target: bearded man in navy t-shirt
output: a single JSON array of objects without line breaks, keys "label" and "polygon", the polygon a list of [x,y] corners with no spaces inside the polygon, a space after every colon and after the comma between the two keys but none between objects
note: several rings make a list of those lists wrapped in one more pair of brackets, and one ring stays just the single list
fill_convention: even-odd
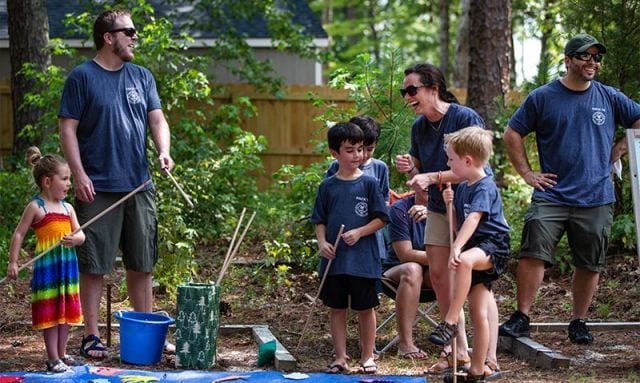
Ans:
[{"label": "bearded man in navy t-shirt", "polygon": [[[554,252],[557,243],[566,231],[572,254],[572,262],[575,267],[572,289],[573,293],[573,312],[568,331],[571,343],[587,344],[593,341],[585,321],[605,260],[613,218],[613,204],[615,199],[611,175],[612,164],[617,161],[626,150],[626,142],[622,140],[614,144],[614,134],[617,126],[640,129],[640,105],[617,90],[593,80],[601,67],[601,61],[607,49],[593,37],[586,34],[578,34],[566,44],[564,62],[568,72],[561,78],[534,90],[511,118],[504,137],[508,153],[514,167],[527,183],[534,188],[531,205],[525,217],[517,274],[517,296],[518,308],[500,328],[500,334],[513,337],[529,336],[529,312],[543,280],[545,268],[555,264]],[[524,136],[535,132],[541,171],[534,171],[531,167],[523,144]]]}]

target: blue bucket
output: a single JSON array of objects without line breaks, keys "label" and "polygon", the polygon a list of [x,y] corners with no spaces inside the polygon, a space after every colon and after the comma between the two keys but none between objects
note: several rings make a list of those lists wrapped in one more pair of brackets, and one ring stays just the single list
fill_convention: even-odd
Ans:
[{"label": "blue bucket", "polygon": [[164,345],[169,325],[175,323],[174,319],[164,315],[150,313],[136,312],[125,312],[119,311],[112,314],[120,323],[120,358],[122,362],[139,365],[148,365],[158,363],[161,359]]}]

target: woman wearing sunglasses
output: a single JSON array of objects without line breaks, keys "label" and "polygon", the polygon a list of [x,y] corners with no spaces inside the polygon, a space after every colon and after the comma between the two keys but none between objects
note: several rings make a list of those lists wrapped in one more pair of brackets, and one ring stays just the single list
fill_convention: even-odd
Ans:
[{"label": "woman wearing sunglasses", "polygon": [[[411,146],[408,154],[399,155],[395,158],[397,171],[406,173],[411,180],[406,184],[414,189],[428,191],[428,211],[425,238],[426,253],[429,259],[429,276],[437,297],[440,313],[448,312],[453,290],[452,272],[448,269],[448,263],[450,250],[449,225],[441,192],[442,186],[448,183],[456,184],[461,180],[447,167],[447,157],[444,146],[444,135],[473,125],[484,126],[484,122],[477,112],[459,104],[455,96],[447,90],[443,73],[436,66],[429,64],[418,64],[404,70],[405,77],[400,92],[405,101],[418,116],[411,129]],[[464,328],[464,315],[462,310],[460,314],[457,348],[457,356],[460,366],[469,366],[468,345]],[[432,373],[443,373],[453,366],[450,346],[445,346],[437,363],[430,367],[427,372]],[[495,333],[490,335],[497,338],[498,314],[496,309],[490,311],[491,328],[495,328]],[[488,356],[489,361],[496,361],[495,349]]]}]

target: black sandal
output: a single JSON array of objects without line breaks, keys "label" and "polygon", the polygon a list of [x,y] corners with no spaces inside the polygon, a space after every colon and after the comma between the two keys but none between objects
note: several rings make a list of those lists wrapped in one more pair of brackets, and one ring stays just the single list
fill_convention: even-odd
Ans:
[{"label": "black sandal", "polygon": [[[97,359],[103,359],[108,357],[108,350],[97,336],[93,334],[84,337],[81,343],[80,352],[81,355],[86,358]],[[103,353],[103,356],[94,356],[88,353],[91,351],[97,351]],[[91,344],[87,346],[90,342]]]},{"label": "black sandal", "polygon": [[458,330],[457,324],[450,324],[444,321],[437,325],[433,331],[428,338],[429,341],[437,345],[444,346],[450,344],[453,339],[457,334]]}]

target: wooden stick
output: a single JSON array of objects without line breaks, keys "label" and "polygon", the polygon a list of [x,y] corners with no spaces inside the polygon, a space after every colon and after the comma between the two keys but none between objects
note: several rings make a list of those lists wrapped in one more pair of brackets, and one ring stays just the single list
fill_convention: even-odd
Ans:
[{"label": "wooden stick", "polygon": [[250,226],[256,214],[256,212],[254,211],[243,231],[243,232],[240,238],[234,248],[224,268],[222,269],[216,284],[219,285],[226,270],[231,262],[231,260],[236,254],[248,229]]},{"label": "wooden stick", "polygon": [[[302,343],[304,335],[309,323],[309,321],[313,312],[313,308],[320,294],[325,281],[331,266],[333,259],[329,260],[325,269],[317,292],[311,304],[310,311],[304,326],[298,343],[295,351],[296,355]],[[335,252],[337,252],[337,248],[339,244],[345,226],[342,224],[340,228],[333,247]]]},{"label": "wooden stick", "polygon": [[220,281],[222,277],[222,273],[226,266],[229,260],[230,254],[231,254],[234,247],[237,234],[241,226],[242,221],[243,221],[246,210],[246,208],[243,208],[240,217],[238,221],[228,249],[221,267],[218,279],[218,281]]},{"label": "wooden stick", "polygon": [[[452,248],[454,240],[453,235],[453,213],[452,202],[447,202],[447,217],[449,225],[449,236],[450,252]],[[457,378],[458,374],[457,367],[457,335],[453,338],[452,345],[453,371],[453,383],[457,383]],[[447,190],[451,190],[451,183],[447,183]]]},{"label": "wooden stick", "polygon": [[194,205],[188,196],[181,187],[178,183],[177,181],[171,173],[168,168],[166,169],[164,169],[164,170],[177,188],[180,193],[187,203],[191,208],[194,208]]},{"label": "wooden stick", "polygon": [[111,317],[112,313],[111,302],[111,296],[112,284],[109,282],[106,287],[107,291],[106,302],[106,311],[107,309],[106,318],[106,346],[111,347],[112,334],[111,333],[112,324]]},{"label": "wooden stick", "polygon": [[[85,228],[92,224],[126,200],[141,190],[153,181],[150,179],[145,182],[113,204],[92,218],[84,224],[70,234],[70,235],[74,235]],[[36,261],[61,244],[63,240],[60,240],[18,268],[18,272],[23,269],[30,265]],[[0,280],[0,284],[4,282],[8,278],[6,277]]]}]

